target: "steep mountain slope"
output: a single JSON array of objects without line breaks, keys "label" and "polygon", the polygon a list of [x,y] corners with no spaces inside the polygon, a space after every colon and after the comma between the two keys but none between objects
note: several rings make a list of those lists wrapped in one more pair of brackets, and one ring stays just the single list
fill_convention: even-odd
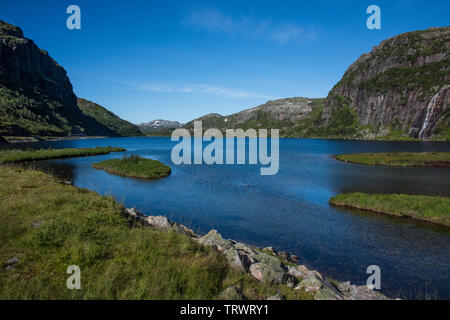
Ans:
[{"label": "steep mountain slope", "polygon": [[63,136],[84,133],[90,135],[111,135],[111,131],[90,117],[86,117],[77,106],[77,100],[66,71],[43,50],[39,49],[32,40],[24,38],[22,30],[17,27],[0,20],[0,135],[25,136],[35,135],[46,136]]},{"label": "steep mountain slope", "polygon": [[170,135],[173,130],[182,127],[182,124],[176,121],[157,119],[158,120],[153,120],[147,123],[142,123],[138,125],[138,126],[142,133],[149,136],[163,136]]},{"label": "steep mountain slope", "polygon": [[262,105],[252,108],[227,116],[222,116],[218,114],[209,114],[189,122],[184,127],[192,131],[195,120],[202,120],[203,131],[209,128],[216,128],[222,131],[226,129],[241,128],[245,130],[249,128],[260,129],[280,129],[280,136],[285,137],[301,137],[314,135],[315,121],[321,120],[322,110],[324,99],[297,98],[288,98],[270,101]]},{"label": "steep mountain slope", "polygon": [[[393,137],[405,136],[422,139],[433,138],[450,138],[449,124],[450,120],[449,100],[450,86],[450,27],[444,27],[406,33],[383,41],[368,54],[364,54],[348,68],[341,81],[336,84],[327,97],[322,117],[325,123],[323,135],[331,135],[373,137],[387,135]],[[332,124],[338,118],[342,118],[342,113],[349,115],[353,119],[350,130],[341,130]]]},{"label": "steep mountain slope", "polygon": [[78,98],[77,101],[78,106],[84,115],[93,119],[100,124],[111,131],[107,136],[143,136],[142,132],[141,132],[137,126],[129,122],[122,119],[110,111],[103,107],[95,103],[88,100],[82,98]]}]

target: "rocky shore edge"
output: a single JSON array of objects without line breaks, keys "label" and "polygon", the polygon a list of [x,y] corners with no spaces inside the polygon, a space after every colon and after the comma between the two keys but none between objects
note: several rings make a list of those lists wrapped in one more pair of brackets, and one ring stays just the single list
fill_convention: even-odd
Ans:
[{"label": "rocky shore edge", "polygon": [[[219,232],[213,229],[203,236],[197,234],[184,225],[174,222],[163,216],[148,216],[143,214],[135,208],[126,208],[123,212],[124,216],[132,219],[139,223],[164,231],[172,231],[186,235],[199,244],[215,248],[224,255],[230,266],[245,273],[249,273],[252,277],[261,282],[273,285],[285,285],[296,290],[302,289],[312,294],[315,300],[390,300],[386,296],[365,286],[352,285],[349,281],[345,282],[330,281],[315,270],[311,270],[303,265],[298,265],[299,260],[296,256],[284,251],[276,251],[271,247],[259,248],[229,239],[223,239]],[[245,300],[246,298],[238,287],[228,287],[219,297],[224,300]],[[268,298],[268,300],[285,300],[281,293]]]}]

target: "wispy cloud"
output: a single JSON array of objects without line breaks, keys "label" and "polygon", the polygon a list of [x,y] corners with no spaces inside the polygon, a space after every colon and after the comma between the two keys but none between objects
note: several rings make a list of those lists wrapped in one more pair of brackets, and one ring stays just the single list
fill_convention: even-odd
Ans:
[{"label": "wispy cloud", "polygon": [[250,91],[233,88],[213,86],[201,84],[189,85],[167,85],[141,84],[139,85],[134,85],[135,89],[142,91],[154,92],[169,93],[187,93],[213,94],[233,98],[259,98],[272,99],[272,97],[270,96]]},{"label": "wispy cloud", "polygon": [[213,8],[206,8],[190,13],[182,23],[196,29],[205,30],[211,32],[220,32],[234,37],[238,36],[241,37],[262,39],[280,44],[284,44],[292,42],[315,42],[319,41],[318,32],[315,27],[309,26],[303,26],[292,23],[277,23],[269,19],[256,19],[249,17],[242,16],[238,18],[233,17]]}]

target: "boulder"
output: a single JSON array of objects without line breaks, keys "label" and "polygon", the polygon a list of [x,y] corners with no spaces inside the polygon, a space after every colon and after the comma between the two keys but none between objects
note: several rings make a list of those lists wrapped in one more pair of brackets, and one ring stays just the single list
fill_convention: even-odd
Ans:
[{"label": "boulder", "polygon": [[256,279],[262,282],[273,284],[279,284],[283,283],[286,277],[286,273],[281,264],[275,257],[275,260],[271,260],[267,259],[253,264],[250,266],[249,270],[252,276]]},{"label": "boulder", "polygon": [[147,216],[147,217],[143,219],[150,225],[158,229],[167,231],[171,229],[173,224],[172,222],[165,217],[163,216]]},{"label": "boulder", "polygon": [[206,246],[216,247],[217,249],[223,253],[232,247],[232,242],[228,240],[224,240],[218,231],[213,229],[209,233],[202,237],[198,238],[198,242]]},{"label": "boulder", "polygon": [[321,279],[317,276],[315,272],[311,271],[309,271],[300,282],[298,286],[294,289],[303,289],[308,292],[311,291],[315,292],[322,288],[323,286]]},{"label": "boulder", "polygon": [[263,248],[262,252],[263,251],[267,253],[275,255],[276,253],[274,249],[272,248],[274,247],[269,246],[271,247],[267,247]]},{"label": "boulder", "polygon": [[192,230],[185,226],[181,224],[177,223],[173,223],[172,228],[172,230],[178,233],[181,233],[187,235],[191,237],[197,237],[197,235]]},{"label": "boulder", "polygon": [[350,281],[345,282],[339,283],[338,287],[337,288],[340,292],[344,293],[345,292],[349,292],[351,288],[351,286]]},{"label": "boulder", "polygon": [[349,298],[351,300],[389,300],[386,296],[369,288],[366,286],[361,286],[351,285],[349,291],[343,293],[345,297]]},{"label": "boulder", "polygon": [[235,286],[231,286],[227,288],[219,297],[220,300],[246,300],[246,298],[239,288]]},{"label": "boulder", "polygon": [[303,277],[305,273],[303,273],[300,271],[299,271],[298,267],[288,266],[288,274],[295,277],[299,278],[303,278]]},{"label": "boulder", "polygon": [[231,248],[225,251],[224,254],[227,260],[231,266],[245,272],[248,271],[249,268],[252,262],[251,262],[246,254],[240,254],[240,252],[233,247],[231,247]]},{"label": "boulder", "polygon": [[5,268],[6,270],[10,270],[14,268],[14,265],[18,263],[19,261],[20,260],[16,257],[9,259],[5,264]]},{"label": "boulder", "polygon": [[283,251],[281,251],[277,253],[277,255],[286,260],[288,259],[290,255],[289,252]]}]

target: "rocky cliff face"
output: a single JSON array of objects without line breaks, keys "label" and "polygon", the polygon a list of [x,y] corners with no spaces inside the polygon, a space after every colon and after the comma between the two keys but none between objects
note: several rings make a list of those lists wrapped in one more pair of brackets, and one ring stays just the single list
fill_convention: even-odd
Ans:
[{"label": "rocky cliff face", "polygon": [[330,124],[340,111],[348,107],[357,113],[356,121],[358,126],[365,129],[365,133],[374,137],[378,135],[384,135],[394,132],[398,134],[421,139],[436,138],[440,137],[450,139],[449,125],[450,121],[449,99],[450,89],[450,27],[445,27],[407,33],[385,40],[368,54],[364,54],[348,68],[341,81],[334,86],[327,98],[323,112],[322,117],[326,124]]},{"label": "rocky cliff face", "polygon": [[192,131],[195,121],[201,120],[203,129],[215,128],[224,131],[227,129],[234,129],[241,128],[245,130],[250,128],[257,129],[279,129],[281,137],[303,137],[311,135],[310,131],[313,122],[317,116],[321,112],[324,99],[319,99],[300,97],[294,97],[268,101],[264,104],[226,116],[212,113],[191,121],[187,123],[184,127]]},{"label": "rocky cliff face", "polygon": [[70,81],[64,68],[51,58],[47,52],[38,48],[32,40],[25,38],[21,29],[0,20],[0,135],[25,136],[33,135],[52,136],[62,136],[74,133],[83,133],[91,135],[107,135],[111,131],[90,117],[85,116],[77,106],[77,98],[74,93]]}]

